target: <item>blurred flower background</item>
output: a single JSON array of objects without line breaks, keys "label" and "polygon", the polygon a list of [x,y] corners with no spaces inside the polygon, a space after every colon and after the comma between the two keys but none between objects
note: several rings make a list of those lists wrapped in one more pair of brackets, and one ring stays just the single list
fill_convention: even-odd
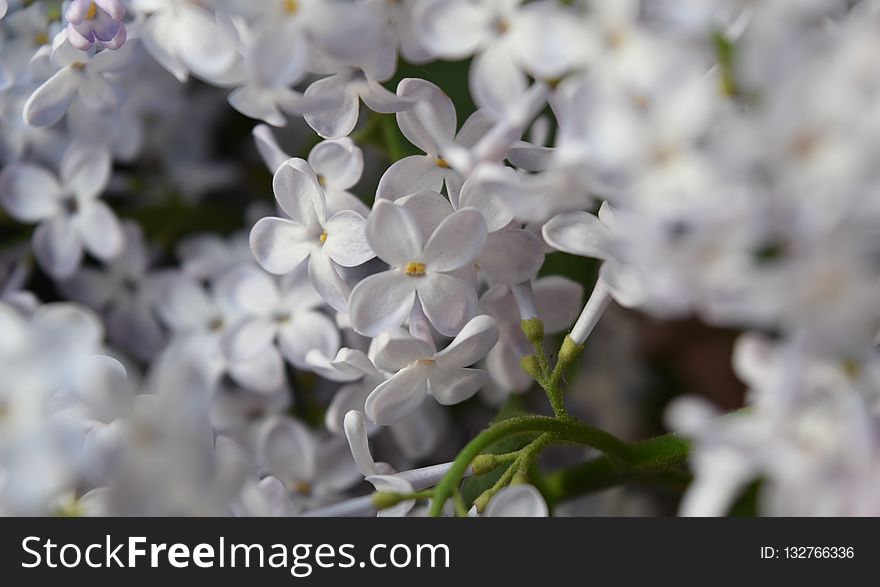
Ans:
[{"label": "blurred flower background", "polygon": [[[637,453],[645,438],[680,439],[688,454],[648,475],[603,470],[601,451],[552,438],[514,436],[489,448],[501,456],[484,472],[475,460],[446,515],[880,515],[880,370],[875,345],[880,327],[880,166],[880,3],[870,0],[94,0],[0,0],[0,515],[422,515],[463,447],[489,425],[528,414],[571,418],[611,434]],[[547,352],[552,363],[564,338],[582,352],[566,372],[563,414],[522,359]],[[544,328],[537,347],[522,322],[536,317]]]}]

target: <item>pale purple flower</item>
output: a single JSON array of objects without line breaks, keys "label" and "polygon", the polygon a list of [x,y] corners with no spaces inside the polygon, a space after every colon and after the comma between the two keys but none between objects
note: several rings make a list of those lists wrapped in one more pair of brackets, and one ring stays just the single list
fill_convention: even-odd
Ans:
[{"label": "pale purple flower", "polygon": [[82,51],[86,51],[92,48],[95,44],[111,49],[117,49],[123,45],[127,37],[127,33],[125,25],[122,21],[125,15],[125,7],[117,0],[72,0],[65,13],[65,17],[68,22],[67,29],[68,38],[73,46]]}]

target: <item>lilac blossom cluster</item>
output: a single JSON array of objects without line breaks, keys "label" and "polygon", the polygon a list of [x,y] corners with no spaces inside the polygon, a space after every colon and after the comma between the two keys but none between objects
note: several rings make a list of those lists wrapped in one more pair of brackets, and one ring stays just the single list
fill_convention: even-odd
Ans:
[{"label": "lilac blossom cluster", "polygon": [[[880,184],[880,34],[880,3],[873,0],[536,0],[82,0],[36,2],[0,0],[0,222],[31,231],[0,255],[0,514],[159,515],[371,515],[378,503],[363,492],[365,478],[379,494],[406,496],[381,509],[382,516],[424,514],[416,495],[439,484],[450,463],[419,465],[450,441],[448,408],[478,394],[492,407],[535,383],[519,366],[532,349],[520,323],[538,318],[548,334],[564,332],[582,346],[611,304],[666,319],[694,315],[709,323],[742,330],[732,362],[749,389],[747,410],[723,418],[702,398],[680,398],[666,412],[669,426],[692,440],[691,483],[680,506],[683,515],[724,515],[745,487],[761,479],[760,512],[769,515],[880,515],[880,362],[875,347],[880,326],[880,198],[870,195]],[[125,211],[167,189],[199,202],[236,172],[206,155],[211,112],[231,108],[253,121],[253,142],[272,176],[275,210],[254,206],[233,235],[194,234],[177,245],[174,264],[157,263],[156,245]],[[368,166],[356,133],[374,115],[385,115],[418,153],[392,160],[367,201],[353,195]],[[411,64],[470,59],[467,84],[477,111],[462,121],[445,89],[425,79],[405,78],[392,87],[400,60]],[[481,515],[548,516],[548,504],[534,485],[516,482],[493,495]],[[580,283],[540,272],[552,250],[600,260],[599,278],[586,300]],[[328,394],[318,427],[294,415],[301,380],[290,373],[310,374]],[[290,124],[319,137],[296,158],[284,151],[275,134]],[[64,301],[43,302],[27,287],[36,278],[50,280]],[[162,178],[134,178],[131,167],[143,160],[161,161]],[[370,440],[382,437],[395,465],[374,461]]]}]

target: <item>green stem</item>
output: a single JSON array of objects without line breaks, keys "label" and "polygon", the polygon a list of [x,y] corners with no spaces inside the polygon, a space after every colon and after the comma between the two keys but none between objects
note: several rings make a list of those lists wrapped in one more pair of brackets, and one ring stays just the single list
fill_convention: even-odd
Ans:
[{"label": "green stem", "polygon": [[444,504],[458,484],[471,463],[485,448],[501,439],[511,435],[526,432],[550,432],[554,442],[569,442],[590,446],[612,456],[615,462],[628,460],[629,447],[625,442],[602,430],[571,420],[563,420],[542,416],[523,416],[502,421],[483,431],[467,444],[455,460],[450,469],[434,490],[434,498],[431,510],[431,516],[439,516]]},{"label": "green stem", "polygon": [[453,495],[453,499],[455,507],[456,512],[456,516],[461,517],[467,517],[467,509],[460,491],[458,488],[455,488]]},{"label": "green stem", "polygon": [[544,479],[545,496],[551,505],[578,496],[600,491],[620,484],[638,481],[661,474],[670,473],[676,468],[686,464],[690,454],[690,443],[682,437],[674,434],[669,434],[630,445],[628,451],[628,457],[624,462],[613,461],[607,455],[594,459],[576,467],[551,474]]}]

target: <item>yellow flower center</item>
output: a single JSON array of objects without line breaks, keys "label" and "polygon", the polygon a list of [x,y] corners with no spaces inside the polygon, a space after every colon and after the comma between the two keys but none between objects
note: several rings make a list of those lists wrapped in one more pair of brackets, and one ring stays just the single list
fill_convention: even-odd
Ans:
[{"label": "yellow flower center", "polygon": [[294,491],[302,495],[309,495],[312,489],[311,484],[307,482],[298,482],[294,487]]},{"label": "yellow flower center", "polygon": [[326,230],[324,231],[323,231],[319,237],[319,239],[322,244],[325,243],[328,237],[328,234]]},{"label": "yellow flower center", "polygon": [[40,45],[44,45],[49,43],[49,35],[45,32],[40,32],[35,34],[33,40],[35,44]]},{"label": "yellow flower center", "polygon": [[77,71],[81,71],[85,69],[87,64],[79,62],[77,62],[72,64],[71,65],[72,68]]},{"label": "yellow flower center", "polygon": [[93,2],[91,2],[86,15],[86,20],[91,20],[95,19],[97,15],[98,9],[97,5]]},{"label": "yellow flower center", "polygon": [[320,186],[326,186],[326,179],[323,175],[319,174],[317,176],[317,180]]},{"label": "yellow flower center", "polygon": [[406,265],[405,271],[406,275],[416,277],[424,276],[426,267],[424,263],[418,262],[411,262]]},{"label": "yellow flower center", "polygon": [[289,14],[293,14],[297,12],[299,7],[298,0],[285,0],[284,2],[283,9]]},{"label": "yellow flower center", "polygon": [[445,169],[449,169],[451,167],[450,166],[446,160],[441,157],[438,157],[436,161],[436,165],[441,168]]},{"label": "yellow flower center", "polygon": [[420,359],[416,361],[416,365],[421,366],[429,366],[434,364],[436,360],[432,359]]}]

